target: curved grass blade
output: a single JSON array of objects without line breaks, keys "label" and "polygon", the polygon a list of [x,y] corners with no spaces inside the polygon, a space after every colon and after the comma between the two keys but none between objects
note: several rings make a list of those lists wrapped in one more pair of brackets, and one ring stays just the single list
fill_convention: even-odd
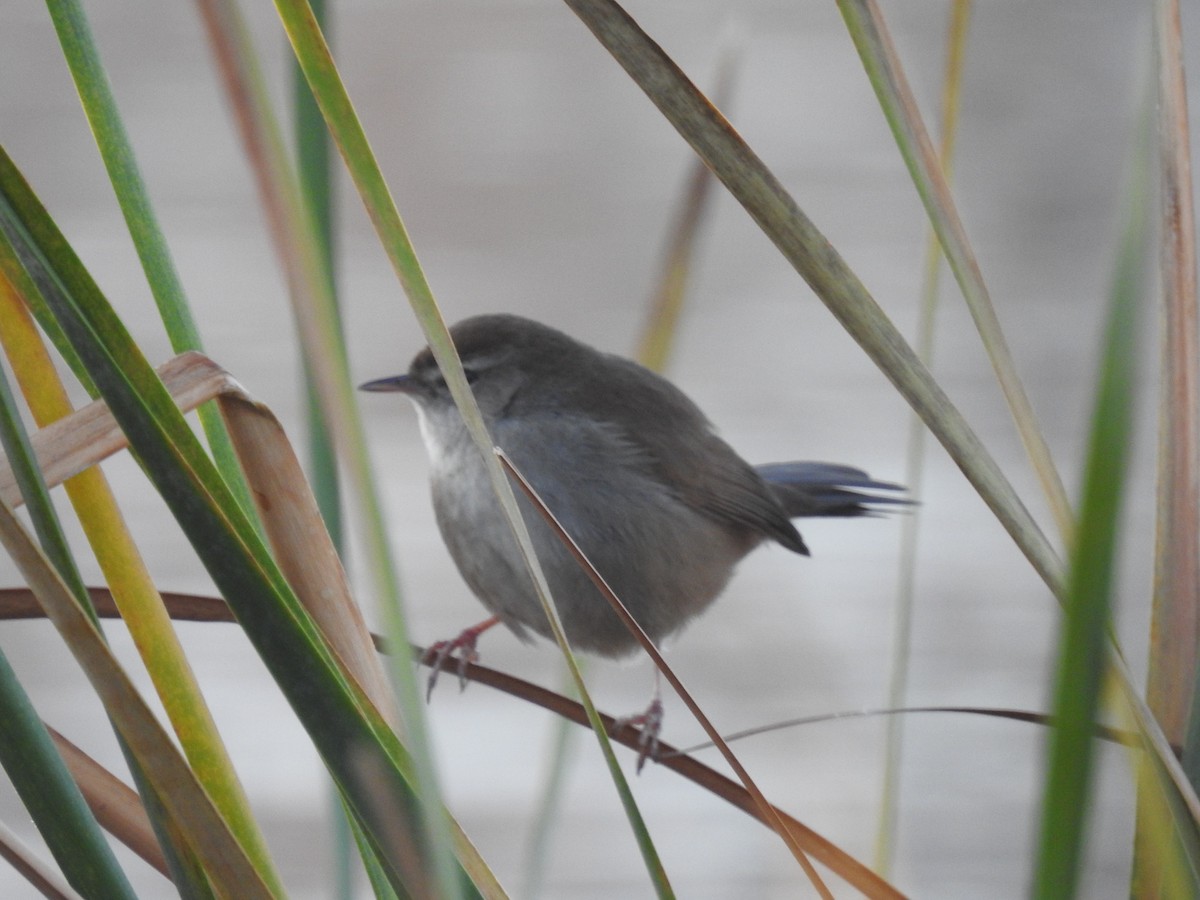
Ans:
[{"label": "curved grass blade", "polygon": [[[214,389],[277,559],[281,568],[347,674],[385,718],[391,718],[393,700],[360,609],[353,601],[340,561],[311,494],[307,491],[299,462],[278,421],[267,408],[248,397],[227,374],[208,359],[193,353],[180,358],[192,378],[198,374],[215,385]],[[452,845],[462,866],[477,890],[491,898],[505,895],[494,875],[454,821],[450,820]],[[419,830],[418,823],[392,793],[370,790],[376,818],[394,834]],[[372,858],[370,837],[356,827],[369,873],[380,868],[379,861]],[[377,765],[367,760],[365,778],[372,784],[381,781]]]},{"label": "curved grass blade", "polygon": [[218,401],[254,497],[276,559],[287,580],[344,667],[384,717],[393,717],[392,695],[372,645],[362,612],[354,601],[339,558],[311,493],[306,488],[300,464],[278,421],[269,410],[240,391],[230,377],[207,359],[190,353],[185,359],[223,383]]}]

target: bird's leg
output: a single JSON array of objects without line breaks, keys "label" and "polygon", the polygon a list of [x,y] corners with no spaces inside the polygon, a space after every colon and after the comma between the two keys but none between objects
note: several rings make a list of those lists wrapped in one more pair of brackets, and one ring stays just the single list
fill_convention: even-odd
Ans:
[{"label": "bird's leg", "polygon": [[460,691],[466,688],[466,668],[469,663],[477,662],[479,655],[475,647],[479,635],[501,622],[499,617],[494,616],[475,625],[465,629],[456,637],[450,640],[439,641],[430,646],[422,657],[422,662],[430,666],[431,672],[427,684],[427,703],[430,698],[440,672],[448,660],[457,654]]},{"label": "bird's leg", "polygon": [[639,775],[647,759],[657,759],[658,742],[664,715],[664,711],[661,696],[661,675],[655,668],[655,682],[653,698],[643,713],[618,719],[614,731],[619,731],[627,726],[641,728],[638,743],[639,753],[636,768]]}]

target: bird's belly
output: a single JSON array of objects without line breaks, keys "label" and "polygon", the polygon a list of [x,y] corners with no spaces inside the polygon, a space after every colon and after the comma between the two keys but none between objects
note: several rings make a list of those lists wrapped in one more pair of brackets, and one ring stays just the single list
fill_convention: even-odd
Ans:
[{"label": "bird's belly", "polygon": [[[680,628],[692,617],[704,610],[725,586],[736,562],[751,548],[745,540],[679,503],[653,482],[624,473],[608,478],[589,478],[585,484],[568,472],[551,478],[527,475],[546,503],[639,624],[657,642]],[[522,637],[527,629],[549,638],[550,630],[524,561],[486,477],[481,458],[471,465],[454,465],[455,478],[434,476],[434,505],[442,535],[465,581],[485,606]],[[597,588],[529,500],[519,495],[518,502],[565,631],[574,648],[616,657],[635,650],[637,643]]]}]

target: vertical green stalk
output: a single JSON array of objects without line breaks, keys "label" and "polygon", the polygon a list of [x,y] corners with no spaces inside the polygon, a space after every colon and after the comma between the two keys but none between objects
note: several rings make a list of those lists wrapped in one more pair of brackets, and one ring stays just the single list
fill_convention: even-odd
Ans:
[{"label": "vertical green stalk", "polygon": [[[300,194],[308,209],[327,281],[326,289],[337,309],[333,220],[334,202],[330,143],[323,118],[301,70],[293,58],[291,62],[292,96],[294,115],[294,136]],[[306,357],[302,362],[304,381],[309,478],[318,507],[335,548],[344,556],[341,490],[334,446],[315,386],[313,373]],[[350,900],[354,891],[353,838],[344,806],[334,791],[329,802],[334,849],[334,896]],[[330,35],[331,23],[324,0],[310,0],[314,15],[325,35]],[[344,344],[340,316],[337,321],[339,341]]]},{"label": "vertical green stalk", "polygon": [[1054,707],[1056,726],[1050,736],[1050,748],[1033,896],[1047,900],[1064,900],[1075,895],[1085,842],[1094,746],[1094,728],[1108,652],[1107,644],[1121,502],[1131,445],[1139,308],[1143,303],[1147,203],[1140,177],[1133,187],[1127,223],[1120,246],[1103,345],[1102,365],[1094,406],[1078,526],[1067,579],[1066,613],[1060,640]]},{"label": "vertical green stalk", "polygon": [[[334,204],[331,148],[323,118],[300,68],[293,59],[291,63],[297,173],[302,199],[310,213],[314,238],[323,263],[322,272],[326,279],[325,289],[337,308],[333,222]],[[329,427],[312,384],[312,375],[306,364],[305,374],[308,426],[310,476],[314,493],[331,538],[340,551],[342,542],[341,493],[333,444],[329,434]],[[327,34],[329,29],[324,0],[312,0],[311,5],[318,22]],[[336,322],[339,341],[344,345],[340,316]]]}]

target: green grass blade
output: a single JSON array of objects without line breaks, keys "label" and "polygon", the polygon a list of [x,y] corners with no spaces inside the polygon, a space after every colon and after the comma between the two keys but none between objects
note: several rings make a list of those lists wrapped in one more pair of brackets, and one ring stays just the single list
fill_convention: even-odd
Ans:
[{"label": "green grass blade", "polygon": [[[293,61],[294,142],[296,149],[298,181],[303,201],[309,210],[316,242],[323,264],[326,287],[336,314],[337,306],[333,221],[333,179],[330,141],[322,116],[302,73]],[[322,410],[311,373],[306,363],[306,408],[308,419],[309,465],[313,490],[334,545],[341,550],[341,493],[330,425]],[[314,14],[323,29],[328,30],[328,15],[324,0],[312,0]],[[334,318],[338,328],[338,342],[345,348],[340,318]]]},{"label": "green grass blade", "polygon": [[81,362],[57,323],[29,274],[21,266],[11,266],[4,270],[4,275],[7,285],[0,288],[20,299],[16,301],[24,304],[59,354],[67,364],[72,373],[93,399],[97,396],[97,391]]},{"label": "green grass blade", "polygon": [[[262,844],[241,784],[163,602],[117,504],[117,500],[103,472],[97,467],[80,472],[65,484],[66,493],[109,586],[179,741],[203,786],[236,832],[253,835]],[[43,427],[70,415],[73,408],[23,301],[5,278],[0,280],[0,337],[35,421]],[[159,835],[163,843],[175,843],[174,837],[160,828]],[[180,884],[190,879],[178,878]]]},{"label": "green grass blade", "polygon": [[[74,0],[47,0],[47,5],[84,108],[173,347],[199,349],[200,340],[166,244],[155,217],[81,6]],[[222,772],[219,764],[207,767],[218,776],[220,784],[209,783],[261,869],[276,886],[280,883],[231,768]],[[219,468],[244,510],[253,516],[253,508],[227,433],[213,407],[198,411]],[[96,397],[96,388],[53,317],[35,305],[34,311],[48,334],[87,389]],[[193,743],[191,749],[210,761],[218,759]],[[203,741],[213,746],[219,739],[210,733]],[[22,291],[28,296],[40,300],[39,291]],[[172,853],[172,860],[183,862],[182,855]]]},{"label": "green grass blade", "polygon": [[[187,437],[192,434],[160,380],[129,336],[118,317],[9,158],[0,147],[0,225],[14,252],[0,260],[6,274],[18,265],[24,267],[94,380],[97,369],[111,373],[114,383],[127,390],[137,387],[139,404],[151,415],[155,430],[169,429],[184,460],[203,478],[205,491],[220,504],[232,509],[236,503],[225,481],[213,470],[199,443]],[[245,515],[230,515],[230,519],[267,572],[271,573],[270,557]],[[275,571],[274,578],[282,585],[282,577]]]},{"label": "green grass blade", "polygon": [[[13,461],[17,480],[42,544],[82,610],[99,626],[89,595],[75,566],[42,480],[40,471],[32,460],[23,428],[14,436],[11,422],[5,438],[6,456]],[[134,778],[159,842],[169,863],[174,879],[190,897],[199,900],[212,896],[207,880],[192,849],[183,840],[178,828],[174,826],[143,766],[119,732],[118,743]],[[39,340],[38,336],[27,334],[24,323],[13,314],[22,297],[13,292],[8,277],[0,280],[0,293],[4,307],[4,343],[17,376],[24,379],[57,378],[53,373],[31,372],[41,360],[27,347],[22,347],[19,360],[13,353],[14,342]],[[73,480],[65,489],[75,505],[83,492],[95,489],[97,472],[87,472]],[[44,383],[37,387],[32,410],[35,420],[47,413],[50,391]],[[159,659],[169,648],[164,644],[177,644],[164,609],[165,634],[155,635],[155,654]],[[169,712],[176,714],[188,699],[178,688],[160,693]],[[85,532],[95,544],[92,528],[95,524],[96,503],[89,503],[83,523]],[[194,751],[206,754],[211,748],[190,731],[185,742]],[[23,270],[17,282],[30,291],[45,305],[36,286]],[[141,617],[134,625],[134,634],[153,626],[155,615]],[[115,558],[111,552],[100,553],[102,569],[107,573]],[[218,795],[224,785],[210,781],[205,784],[210,793]],[[214,757],[205,754],[203,758],[210,773]],[[6,276],[17,268],[5,264]],[[161,684],[161,670],[157,674],[156,684]]]},{"label": "green grass blade", "polygon": [[[48,9],[98,147],[174,351],[202,350],[200,335],[142,179],[86,17],[78,0],[46,0]],[[200,409],[201,422],[219,468],[245,510],[253,517],[253,504],[240,473],[229,437],[214,407]]]},{"label": "green grass blade", "polygon": [[[143,607],[132,630],[172,722],[211,796],[263,871],[277,889],[283,887],[271,863],[270,856],[216,728],[164,610]],[[60,270],[70,271],[78,291],[99,293],[90,278],[6,156],[1,163],[7,198],[21,205],[20,214],[12,206],[3,212],[36,223],[40,238],[58,262]],[[42,304],[55,289],[51,280],[46,277],[27,278]],[[122,535],[110,534],[113,544],[101,557],[110,578],[116,573],[107,566],[117,562],[116,545]],[[86,602],[86,592],[80,579],[65,575],[74,592]],[[90,539],[104,540],[90,529],[94,522],[84,524]],[[23,267],[5,264],[6,276]],[[45,274],[39,263],[31,261],[35,268]],[[28,275],[19,274],[18,282]]]},{"label": "green grass blade", "polygon": [[[328,281],[327,290],[336,309],[337,305],[334,244],[333,189],[331,147],[324,121],[302,73],[293,60],[291,68],[294,138],[300,191],[309,209]],[[333,543],[340,554],[343,550],[343,535],[340,480],[330,424],[322,409],[311,366],[305,360],[303,364],[309,477],[317,504]],[[353,848],[355,839],[352,820],[340,802],[330,805],[334,866],[333,884],[335,895],[343,900],[351,900],[354,892]],[[325,33],[330,31],[330,14],[324,0],[312,0],[314,15]],[[381,885],[375,885],[377,895]]]},{"label": "green grass blade", "polygon": [[1139,183],[1131,199],[1129,222],[1121,243],[1103,343],[1102,360],[1092,418],[1076,541],[1072,548],[1065,619],[1060,640],[1054,707],[1057,726],[1050,734],[1050,748],[1034,889],[1035,897],[1058,900],[1075,896],[1085,838],[1094,745],[1093,734],[1108,654],[1107,644],[1121,502],[1130,451],[1140,307],[1144,306],[1147,201]]}]

